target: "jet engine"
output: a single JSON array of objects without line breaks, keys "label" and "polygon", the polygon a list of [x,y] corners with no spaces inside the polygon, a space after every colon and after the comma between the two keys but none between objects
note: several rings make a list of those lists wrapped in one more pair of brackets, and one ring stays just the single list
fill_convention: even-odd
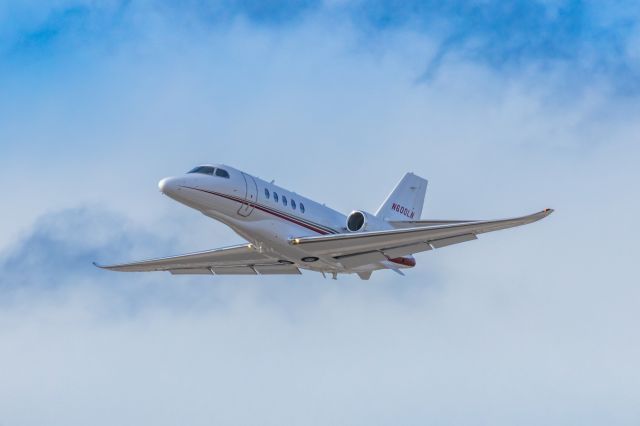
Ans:
[{"label": "jet engine", "polygon": [[357,232],[389,229],[394,229],[387,222],[371,214],[364,211],[357,210],[352,212],[347,216],[346,225],[347,230],[351,232]]}]

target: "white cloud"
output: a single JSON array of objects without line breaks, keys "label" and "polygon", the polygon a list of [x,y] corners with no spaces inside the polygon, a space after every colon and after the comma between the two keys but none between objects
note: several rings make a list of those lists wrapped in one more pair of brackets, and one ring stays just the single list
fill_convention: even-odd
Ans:
[{"label": "white cloud", "polygon": [[[400,424],[448,423],[453,424],[636,424],[640,350],[632,324],[637,324],[634,225],[640,210],[633,185],[638,179],[638,100],[613,94],[606,79],[571,85],[566,67],[499,72],[449,54],[433,80],[419,81],[434,48],[428,37],[400,31],[372,50],[347,25],[330,32],[322,18],[287,30],[257,28],[239,21],[227,28],[171,31],[156,21],[140,30],[145,37],[126,39],[111,49],[90,51],[85,62],[71,54],[45,84],[35,78],[39,90],[11,87],[12,103],[0,101],[4,113],[3,140],[11,140],[1,161],[0,179],[12,188],[4,194],[8,217],[0,228],[0,243],[5,249],[1,286],[8,295],[0,306],[0,424],[178,424]],[[541,223],[482,237],[479,241],[420,255],[418,267],[403,278],[382,272],[366,283],[347,277],[335,283],[313,274],[290,278],[182,278],[159,275],[120,275],[94,270],[88,263],[175,253],[238,241],[230,232],[160,195],[155,186],[158,179],[210,160],[233,164],[344,210],[376,207],[404,171],[411,170],[431,179],[425,212],[430,217],[498,217],[554,206],[558,211]],[[63,213],[32,226],[36,218],[55,209],[90,204],[86,216]],[[127,220],[100,213],[103,206],[127,216]],[[25,287],[16,292],[14,277],[21,277]]]},{"label": "white cloud", "polygon": [[[129,317],[112,319],[96,315],[96,306],[114,302],[97,295],[70,300],[51,307],[47,302],[2,313],[2,340],[5,346],[0,359],[7,368],[3,374],[0,409],[4,422],[25,424],[136,423],[174,424],[186,420],[194,424],[278,424],[283,423],[336,424],[421,424],[426,418],[440,423],[557,424],[566,422],[634,424],[638,415],[635,403],[638,346],[628,330],[618,328],[629,318],[610,309],[631,308],[632,303],[598,304],[599,310],[581,309],[585,297],[574,297],[560,304],[549,285],[531,294],[523,291],[522,282],[503,282],[494,272],[492,280],[447,281],[447,288],[439,291],[414,288],[409,301],[394,300],[374,283],[375,288],[349,283],[309,289],[318,299],[301,307],[286,299],[269,302],[255,298],[255,289],[243,288],[228,297],[230,306],[193,309],[146,308]],[[291,291],[302,283],[280,284]]]}]

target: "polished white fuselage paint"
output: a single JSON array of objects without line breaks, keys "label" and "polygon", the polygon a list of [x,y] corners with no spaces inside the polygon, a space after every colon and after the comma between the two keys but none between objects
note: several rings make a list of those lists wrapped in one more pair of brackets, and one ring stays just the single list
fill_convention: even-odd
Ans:
[{"label": "polished white fuselage paint", "polygon": [[[310,255],[300,248],[290,244],[290,239],[302,237],[342,233],[350,232],[346,229],[346,215],[312,200],[229,166],[219,164],[211,166],[226,170],[229,174],[228,178],[197,173],[189,173],[183,176],[166,178],[159,182],[159,189],[169,197],[227,225],[259,250],[296,264],[302,268],[327,272],[343,272],[347,271],[333,259],[320,258],[316,261],[304,261]],[[348,272],[364,272],[388,268],[393,269],[404,268],[408,266],[388,261],[349,269]]]}]

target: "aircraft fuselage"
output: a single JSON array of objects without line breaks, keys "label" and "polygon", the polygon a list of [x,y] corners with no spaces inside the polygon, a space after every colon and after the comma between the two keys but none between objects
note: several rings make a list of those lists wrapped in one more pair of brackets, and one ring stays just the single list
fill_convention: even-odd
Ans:
[{"label": "aircraft fuselage", "polygon": [[[347,233],[346,222],[347,216],[322,204],[224,164],[212,166],[200,166],[183,176],[164,178],[159,183],[160,191],[171,198],[206,215],[228,226],[262,252],[270,253],[287,261],[295,263],[302,268],[325,272],[344,272],[347,270],[332,259],[324,259],[320,256],[310,256],[303,250],[290,243],[293,238],[323,235]],[[406,268],[415,266],[415,261],[411,255],[351,268],[347,272],[364,272],[387,268],[394,269]]]}]

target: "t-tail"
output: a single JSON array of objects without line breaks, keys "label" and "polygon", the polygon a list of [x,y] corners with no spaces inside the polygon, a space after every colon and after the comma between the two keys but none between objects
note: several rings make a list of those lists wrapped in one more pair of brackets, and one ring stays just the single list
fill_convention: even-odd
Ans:
[{"label": "t-tail", "polygon": [[407,173],[396,186],[376,212],[377,217],[387,221],[419,220],[421,217],[428,181],[412,173]]}]

